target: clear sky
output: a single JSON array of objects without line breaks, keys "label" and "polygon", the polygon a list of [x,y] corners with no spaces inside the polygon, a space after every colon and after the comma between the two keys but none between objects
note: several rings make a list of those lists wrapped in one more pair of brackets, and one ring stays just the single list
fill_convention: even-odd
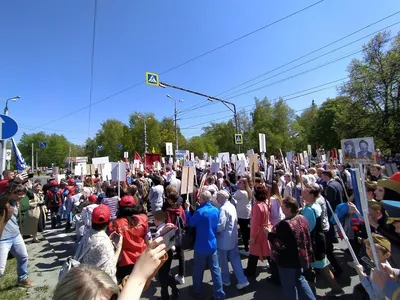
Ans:
[{"label": "clear sky", "polygon": [[[146,71],[162,73],[182,63],[316,2],[308,0],[269,1],[265,0],[247,1],[142,1],[122,0],[116,1],[98,0],[94,63],[93,102],[91,113],[90,134],[94,135],[104,120],[114,118],[126,122],[133,111],[152,112],[159,118],[173,115],[173,101],[165,97],[167,93],[178,99],[185,99],[178,105],[181,111],[201,102],[201,107],[181,114],[179,124],[187,138],[201,133],[201,129],[208,121],[230,119],[231,113],[221,104],[204,103],[205,99],[179,91],[148,86],[143,83]],[[17,138],[24,132],[29,133],[40,131],[63,134],[73,143],[83,144],[89,133],[89,95],[92,43],[94,0],[1,0],[0,7],[0,99],[21,95],[21,99],[9,105],[10,115],[21,125]],[[235,102],[238,108],[254,104],[254,98],[267,96],[271,99],[301,91],[346,77],[346,67],[353,57],[360,57],[360,53],[299,76],[295,75],[358,51],[369,38],[365,38],[330,54],[278,75],[283,71],[400,21],[400,13],[292,64],[259,78],[256,82],[278,74],[274,77],[234,94],[239,94],[265,85],[269,86],[229,99],[229,95],[237,90],[220,95],[224,91],[285,64],[400,10],[400,0],[325,0],[320,4],[189,63],[161,75],[161,81],[199,91]],[[297,111],[311,105],[312,98],[318,104],[337,94],[334,84],[323,86],[331,88],[287,102]],[[98,101],[134,85],[136,86],[106,100]],[[400,24],[390,28],[393,34],[400,30]]]}]

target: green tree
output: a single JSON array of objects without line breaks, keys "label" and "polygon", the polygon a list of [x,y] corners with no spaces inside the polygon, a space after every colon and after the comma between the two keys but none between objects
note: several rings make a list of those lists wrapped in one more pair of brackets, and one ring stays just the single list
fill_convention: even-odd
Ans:
[{"label": "green tree", "polygon": [[[387,147],[393,151],[400,151],[400,76],[400,35],[395,36],[392,40],[389,32],[383,32],[376,35],[368,44],[363,46],[363,56],[362,60],[354,59],[348,67],[350,80],[341,88],[341,94],[350,97],[355,103],[359,103],[363,108],[362,116],[369,119],[375,125],[372,130],[363,134],[370,136],[374,136],[376,143],[379,147]],[[355,118],[359,118],[358,114]]]},{"label": "green tree", "polygon": [[[100,150],[96,153],[100,156],[109,156],[110,161],[114,161],[123,160],[123,151],[129,151],[128,147],[132,147],[132,144],[126,134],[129,134],[128,126],[120,121],[113,119],[109,119],[101,124],[101,129],[97,132],[96,136],[96,140],[97,144],[102,146],[102,150]],[[119,145],[122,145],[123,149],[118,149]]]},{"label": "green tree", "polygon": [[[69,148],[71,144],[63,135],[59,135],[55,134],[48,135],[43,132],[29,134],[23,133],[23,134],[18,145],[18,147],[25,160],[29,163],[32,161],[32,143],[35,149],[38,149],[38,165],[44,167],[49,167],[53,165],[59,167],[65,167],[67,156],[68,158]],[[39,147],[40,142],[47,142],[47,147],[41,150]]]},{"label": "green tree", "polygon": [[154,114],[150,113],[143,114],[138,112],[135,112],[130,115],[129,120],[129,126],[131,134],[133,141],[133,149],[141,154],[145,152],[144,137],[144,122],[146,122],[147,148],[148,152],[151,152],[154,146],[156,153],[160,153],[161,149],[161,141],[160,128],[159,121],[155,118]]},{"label": "green tree", "polygon": [[265,97],[263,100],[255,99],[256,106],[251,115],[253,127],[252,142],[253,148],[255,152],[259,152],[259,133],[264,133],[266,136],[266,143],[267,153],[272,154],[278,154],[281,148],[283,152],[286,151],[292,150],[293,143],[292,139],[294,135],[291,125],[295,117],[293,110],[281,99],[273,104]]}]

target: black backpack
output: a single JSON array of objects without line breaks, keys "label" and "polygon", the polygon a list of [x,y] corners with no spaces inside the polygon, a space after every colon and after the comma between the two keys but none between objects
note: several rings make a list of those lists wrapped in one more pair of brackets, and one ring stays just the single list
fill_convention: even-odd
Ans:
[{"label": "black backpack", "polygon": [[183,237],[185,234],[185,226],[182,218],[178,215],[177,214],[175,224],[177,228],[177,229],[175,232],[175,246],[177,247],[181,247],[182,245]]}]

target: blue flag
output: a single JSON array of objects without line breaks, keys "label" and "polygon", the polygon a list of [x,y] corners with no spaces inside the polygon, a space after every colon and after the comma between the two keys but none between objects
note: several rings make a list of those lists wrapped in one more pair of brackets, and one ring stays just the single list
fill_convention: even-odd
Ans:
[{"label": "blue flag", "polygon": [[18,172],[22,172],[26,167],[27,166],[25,161],[15,142],[14,138],[11,138],[15,157],[16,159],[16,165]]}]

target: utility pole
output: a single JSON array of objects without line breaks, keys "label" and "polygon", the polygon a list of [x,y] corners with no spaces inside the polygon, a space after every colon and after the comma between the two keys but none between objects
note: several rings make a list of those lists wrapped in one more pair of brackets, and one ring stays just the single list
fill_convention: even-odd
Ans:
[{"label": "utility pole", "polygon": [[147,145],[148,147],[147,140],[147,129],[146,122],[145,118],[143,118],[144,126],[144,150],[145,154],[146,154],[148,150]]},{"label": "utility pole", "polygon": [[150,120],[151,119],[150,117],[146,118],[145,116],[137,116],[138,119],[143,119],[144,129],[144,153],[146,154],[148,150],[147,145],[148,147],[147,138],[147,129],[146,120]]},{"label": "utility pole", "polygon": [[172,95],[167,94],[166,96],[174,101],[174,118],[175,134],[176,146],[176,150],[180,149],[179,148],[178,143],[178,134],[177,119],[178,111],[177,106],[177,102],[184,102],[184,100],[182,99],[178,101],[171,96]]},{"label": "utility pole", "polygon": [[36,170],[38,170],[38,149],[36,149]]},{"label": "utility pole", "polygon": [[34,166],[35,168],[34,161],[34,143],[32,143],[32,148],[31,153],[32,157],[31,162],[31,168],[32,170],[30,171],[34,172]]}]

